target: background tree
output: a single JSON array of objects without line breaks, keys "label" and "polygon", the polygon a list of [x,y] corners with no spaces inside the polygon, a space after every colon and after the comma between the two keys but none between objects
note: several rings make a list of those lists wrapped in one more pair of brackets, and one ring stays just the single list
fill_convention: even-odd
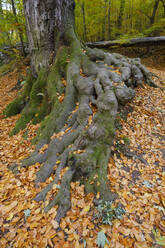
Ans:
[{"label": "background tree", "polygon": [[14,17],[16,24],[17,26],[18,24],[18,32],[22,48],[22,52],[25,57],[24,41],[23,40],[23,33],[20,26],[19,25],[17,16],[15,4],[14,0],[11,0],[11,4]]},{"label": "background tree", "polygon": [[1,40],[0,45],[1,43],[4,44],[7,42],[5,41],[9,41],[6,43],[12,44],[11,43],[11,39],[10,41],[9,32],[8,34],[7,29],[6,31],[4,27],[5,21],[4,16],[3,5],[2,0],[0,0],[0,29],[1,33],[0,36]]},{"label": "background tree", "polygon": [[111,38],[111,0],[109,0],[108,3],[108,40],[112,39]]},{"label": "background tree", "polygon": [[84,1],[82,1],[81,6],[82,10],[83,22],[83,40],[86,41],[87,39],[87,33],[86,22],[85,9],[85,5]]},{"label": "background tree", "polygon": [[[38,161],[41,165],[40,169],[37,173],[35,182],[37,187],[39,182],[43,182],[54,173],[56,174],[55,180],[48,185],[45,189],[36,196],[35,200],[39,201],[45,199],[46,195],[53,185],[61,182],[60,188],[58,193],[45,209],[46,212],[55,205],[58,204],[58,212],[55,220],[59,221],[70,207],[70,182],[73,180],[80,180],[85,186],[86,192],[92,192],[105,201],[110,201],[115,199],[117,195],[110,191],[109,182],[107,178],[107,166],[111,151],[111,147],[115,133],[114,123],[119,104],[125,104],[133,98],[135,94],[133,88],[144,83],[152,83],[149,73],[145,67],[141,64],[139,59],[132,59],[116,54],[112,54],[96,49],[93,50],[83,46],[75,33],[75,18],[74,14],[75,4],[74,0],[24,0],[24,7],[28,40],[31,57],[31,70],[23,90],[16,100],[7,107],[5,111],[6,117],[21,112],[21,116],[11,134],[17,133],[21,129],[25,128],[27,123],[32,120],[34,124],[41,121],[40,128],[36,138],[36,149],[32,155],[21,163],[21,167],[25,167],[33,165]],[[14,164],[11,169],[17,173],[17,164]],[[59,176],[62,169],[65,172],[61,180]],[[44,153],[40,151],[46,146],[47,150]]]},{"label": "background tree", "polygon": [[155,21],[156,12],[157,12],[160,1],[161,0],[155,0],[155,1],[152,14],[150,18],[150,24],[153,25]]},{"label": "background tree", "polygon": [[162,6],[163,4],[164,12],[164,18],[165,16],[165,1],[163,0],[161,0]]},{"label": "background tree", "polygon": [[118,18],[117,25],[117,26],[119,30],[122,26],[122,23],[123,17],[125,6],[125,0],[121,0],[120,3],[120,9]]},{"label": "background tree", "polygon": [[[93,41],[106,40],[120,38],[128,38],[142,36],[155,36],[164,35],[165,25],[164,16],[165,18],[165,9],[164,0],[157,1],[157,0],[152,1],[148,0],[144,1],[140,0],[90,0],[92,1],[84,0],[80,1],[76,0],[76,7],[75,11],[76,23],[76,31],[81,39],[85,41]],[[14,45],[18,42],[20,42],[20,35],[21,33],[24,43],[26,40],[25,25],[22,0],[1,0],[1,3],[3,3],[3,21],[0,22],[0,27],[1,31],[0,38],[0,44],[10,44]],[[17,21],[12,8],[12,2],[14,3],[15,11],[17,15]],[[119,28],[120,24],[119,17],[122,16],[122,21],[123,25]],[[124,4],[122,8],[123,2]]]}]

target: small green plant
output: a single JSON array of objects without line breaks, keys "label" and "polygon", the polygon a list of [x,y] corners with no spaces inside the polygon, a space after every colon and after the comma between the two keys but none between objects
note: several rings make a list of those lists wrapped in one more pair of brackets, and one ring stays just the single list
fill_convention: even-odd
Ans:
[{"label": "small green plant", "polygon": [[124,152],[126,148],[126,145],[127,147],[130,143],[130,139],[126,136],[123,136],[121,137],[115,141],[115,146],[116,150],[120,152]]},{"label": "small green plant", "polygon": [[122,128],[122,124],[120,123],[120,119],[118,117],[115,121],[115,126],[117,130],[121,130]]},{"label": "small green plant", "polygon": [[154,235],[155,239],[157,245],[161,245],[161,246],[165,247],[165,236],[161,236],[158,230],[157,229],[155,230],[153,229],[152,231]]},{"label": "small green plant", "polygon": [[121,120],[121,116],[120,113],[118,113],[116,118],[115,121],[115,126],[117,130],[121,130],[122,128]]},{"label": "small green plant", "polygon": [[102,224],[107,224],[112,225],[112,221],[115,219],[122,219],[123,214],[125,214],[125,211],[121,204],[119,203],[117,207],[113,207],[112,205],[112,201],[100,201],[98,206],[97,207],[98,213],[96,215],[97,218],[99,218]]},{"label": "small green plant", "polygon": [[121,139],[123,139],[125,144],[128,145],[130,144],[130,139],[126,136],[125,136]]},{"label": "small green plant", "polygon": [[105,233],[102,231],[98,233],[97,238],[97,243],[98,247],[104,248],[104,247],[106,243],[109,244],[109,242],[107,238],[106,237]]}]

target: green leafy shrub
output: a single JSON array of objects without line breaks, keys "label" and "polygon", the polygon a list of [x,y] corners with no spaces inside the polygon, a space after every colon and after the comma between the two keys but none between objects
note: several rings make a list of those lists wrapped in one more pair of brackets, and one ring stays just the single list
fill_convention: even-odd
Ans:
[{"label": "green leafy shrub", "polygon": [[101,200],[98,205],[97,208],[98,213],[96,215],[97,218],[100,219],[101,223],[103,224],[107,224],[112,225],[112,221],[116,219],[122,219],[122,217],[125,213],[125,211],[121,204],[119,203],[117,207],[113,207],[112,205],[112,201],[103,201]]}]

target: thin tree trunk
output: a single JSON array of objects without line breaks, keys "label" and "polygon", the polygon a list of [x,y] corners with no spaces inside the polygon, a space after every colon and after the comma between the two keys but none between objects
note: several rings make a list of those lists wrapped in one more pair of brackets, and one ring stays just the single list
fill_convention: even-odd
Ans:
[{"label": "thin tree trunk", "polygon": [[81,6],[83,19],[83,40],[86,41],[87,39],[87,31],[86,24],[85,11],[85,5],[84,1],[83,1]]},{"label": "thin tree trunk", "polygon": [[163,4],[164,12],[164,19],[165,17],[165,0],[161,0],[162,4]]},{"label": "thin tree trunk", "polygon": [[108,13],[108,40],[112,39],[111,38],[111,0],[109,0]]},{"label": "thin tree trunk", "polygon": [[0,0],[0,17],[1,19],[1,15],[2,17],[3,15],[2,2],[1,0]]},{"label": "thin tree trunk", "polygon": [[[21,43],[23,56],[25,56],[26,55],[24,45],[22,31],[20,27],[18,27],[18,32],[20,40]],[[13,13],[15,17],[15,21],[18,22],[18,20],[16,10],[14,0],[11,0],[12,8]]]},{"label": "thin tree trunk", "polygon": [[154,24],[157,11],[157,8],[158,10],[160,0],[156,0],[154,4],[154,6],[152,14],[150,20],[150,25],[153,25]]},{"label": "thin tree trunk", "polygon": [[125,6],[125,0],[121,0],[120,3],[120,9],[118,18],[117,25],[118,29],[121,29],[122,25],[123,17]]},{"label": "thin tree trunk", "polygon": [[106,6],[107,0],[104,0],[104,15],[102,27],[102,40],[105,40],[105,36],[106,24]]},{"label": "thin tree trunk", "polygon": [[[0,21],[3,21],[4,20],[4,16],[2,15],[4,15],[2,5],[2,1],[0,0]],[[6,36],[7,40],[8,40],[10,45],[11,45],[11,41],[9,35],[9,33],[5,31],[4,33],[3,31],[4,36]]]}]

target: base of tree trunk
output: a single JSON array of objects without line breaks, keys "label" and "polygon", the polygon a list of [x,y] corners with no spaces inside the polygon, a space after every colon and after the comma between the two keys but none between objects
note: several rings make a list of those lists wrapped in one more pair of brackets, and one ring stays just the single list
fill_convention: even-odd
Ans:
[{"label": "base of tree trunk", "polygon": [[[58,50],[54,63],[50,66],[49,71],[44,68],[40,71],[37,79],[29,75],[23,91],[16,100],[7,107],[4,113],[8,116],[22,112],[21,116],[11,134],[15,134],[21,129],[25,128],[27,124],[31,120],[36,123],[41,121],[41,125],[36,138],[36,148],[33,154],[28,158],[22,161],[21,167],[27,167],[33,165],[38,162],[42,165],[36,176],[35,184],[37,186],[39,182],[43,182],[54,173],[56,178],[41,192],[35,198],[36,202],[45,200],[47,193],[52,189],[54,184],[61,182],[59,191],[55,197],[48,205],[45,209],[47,213],[53,206],[58,204],[58,212],[55,220],[59,221],[70,207],[70,182],[73,180],[79,180],[85,185],[86,193],[93,192],[99,195],[101,200],[110,201],[116,199],[117,195],[111,192],[109,182],[107,178],[107,166],[111,151],[111,147],[115,134],[114,122],[118,109],[118,104],[125,104],[133,99],[135,95],[134,88],[145,83],[156,86],[152,80],[149,71],[140,63],[140,59],[131,59],[115,53],[114,54],[106,53],[97,49],[83,48],[75,36],[70,46],[61,46]],[[18,165],[14,164],[10,167],[16,174]],[[41,152],[42,148],[45,144],[49,144],[45,152]],[[60,175],[62,170],[66,171],[61,180]]]}]

